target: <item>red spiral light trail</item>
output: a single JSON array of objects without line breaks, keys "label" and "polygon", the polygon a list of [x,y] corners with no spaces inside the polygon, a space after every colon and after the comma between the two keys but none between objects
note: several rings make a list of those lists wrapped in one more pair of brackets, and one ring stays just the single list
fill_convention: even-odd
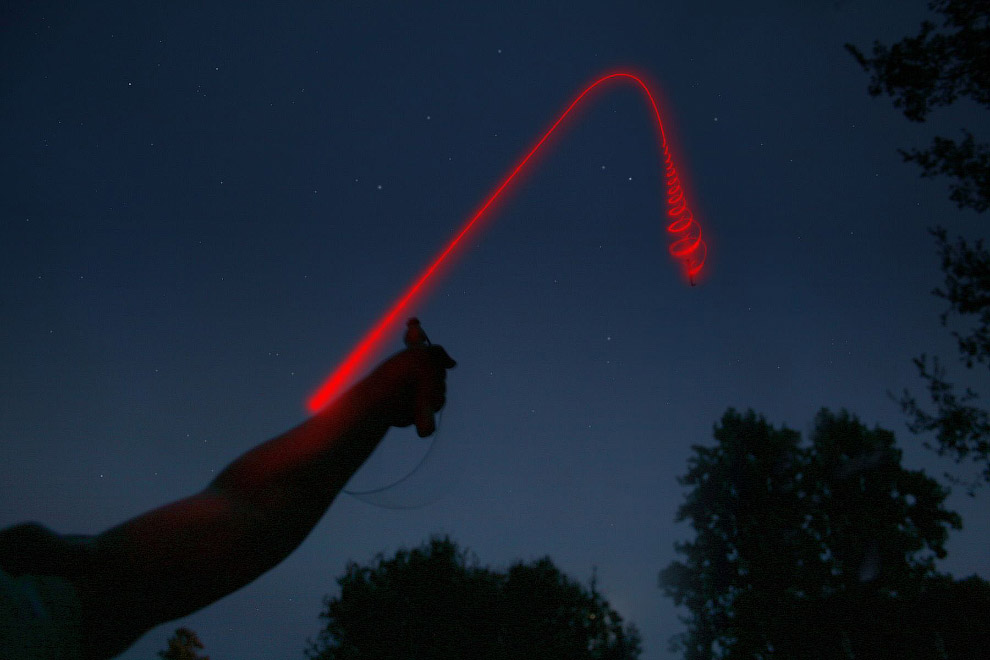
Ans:
[{"label": "red spiral light trail", "polygon": [[625,71],[603,76],[584,89],[530,151],[508,175],[482,206],[450,241],[443,250],[405,292],[358,343],[336,369],[307,401],[307,408],[314,413],[322,409],[350,384],[356,373],[370,362],[386,338],[395,336],[393,328],[438,269],[494,202],[576,105],[593,89],[609,80],[623,80],[635,82],[645,93],[653,109],[660,133],[664,160],[664,174],[667,194],[668,216],[671,220],[667,227],[673,241],[669,247],[670,254],[681,263],[691,285],[703,267],[707,254],[707,245],[703,240],[700,226],[689,209],[681,182],[672,159],[657,104],[647,85],[637,76]]}]

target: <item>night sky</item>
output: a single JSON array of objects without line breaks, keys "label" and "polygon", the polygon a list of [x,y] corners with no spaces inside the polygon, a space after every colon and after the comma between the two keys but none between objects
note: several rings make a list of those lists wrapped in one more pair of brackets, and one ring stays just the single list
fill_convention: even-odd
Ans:
[{"label": "night sky", "polygon": [[[671,659],[666,640],[683,629],[677,610],[657,586],[657,573],[676,558],[674,542],[691,538],[687,524],[674,524],[692,444],[713,444],[712,427],[730,405],[806,433],[819,408],[842,409],[896,433],[907,466],[938,477],[953,464],[921,448],[887,390],[925,393],[910,358],[924,352],[944,357],[954,381],[968,385],[951,336],[937,321],[946,304],[929,293],[942,282],[935,245],[925,228],[938,224],[972,239],[985,235],[985,221],[949,202],[946,180],[924,179],[896,153],[985,120],[974,106],[935,111],[927,124],[912,124],[886,99],[867,96],[868,77],[842,46],[912,36],[928,13],[924,0],[791,0],[668,2],[304,2],[158,3],[4,3],[0,36],[0,159],[0,527],[35,519],[62,533],[94,534],[152,508],[197,492],[237,455],[305,419],[304,401],[583,87],[603,74],[628,68],[650,77],[694,210],[708,238],[709,258],[701,285],[688,287],[669,255],[656,129],[638,88],[618,84],[595,96],[556,138],[415,310],[428,334],[457,360],[436,445],[420,471],[374,504],[342,495],[296,553],[256,582],[192,616],[151,630],[122,659],[152,658],[180,624],[196,630],[213,660],[295,658],[320,629],[321,602],[351,559],[362,563],[444,533],[496,569],[547,555],[567,574],[587,585],[594,567],[603,596],[643,633],[644,660]],[[938,568],[960,577],[990,574],[986,494],[971,500],[958,488],[947,503],[965,519]],[[406,429],[392,431],[350,486],[371,489],[407,473],[431,445]]]}]

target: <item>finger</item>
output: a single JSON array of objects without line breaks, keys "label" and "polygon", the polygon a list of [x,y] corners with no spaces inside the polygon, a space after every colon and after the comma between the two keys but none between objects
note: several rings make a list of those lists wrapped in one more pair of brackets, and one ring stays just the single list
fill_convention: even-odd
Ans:
[{"label": "finger", "polygon": [[434,360],[438,361],[444,369],[450,369],[455,367],[457,363],[451,357],[440,345],[434,344],[428,347]]},{"label": "finger", "polygon": [[435,426],[434,413],[438,412],[445,404],[446,399],[444,394],[445,388],[442,383],[437,388],[420,396],[417,401],[415,419],[418,434],[422,437],[426,437],[435,431]]},{"label": "finger", "polygon": [[435,430],[435,423],[432,411],[422,407],[418,407],[415,417],[415,421],[418,437],[426,437],[432,434]]}]

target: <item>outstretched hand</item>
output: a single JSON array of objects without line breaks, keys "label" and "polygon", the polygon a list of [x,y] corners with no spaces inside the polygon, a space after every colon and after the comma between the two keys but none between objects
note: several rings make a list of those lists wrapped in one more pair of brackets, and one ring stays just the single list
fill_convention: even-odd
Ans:
[{"label": "outstretched hand", "polygon": [[392,356],[376,368],[365,380],[378,404],[377,409],[389,426],[404,427],[415,424],[419,437],[430,436],[436,429],[434,414],[445,405],[446,371],[457,364],[440,345],[421,346],[416,344]]}]

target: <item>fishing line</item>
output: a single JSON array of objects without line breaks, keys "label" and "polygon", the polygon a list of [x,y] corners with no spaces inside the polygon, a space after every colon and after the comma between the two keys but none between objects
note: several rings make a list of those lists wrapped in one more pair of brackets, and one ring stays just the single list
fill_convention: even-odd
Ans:
[{"label": "fishing line", "polygon": [[411,470],[402,477],[386,485],[372,489],[357,491],[343,489],[343,492],[368,504],[389,509],[417,509],[431,505],[443,497],[449,489],[448,487],[428,501],[416,504],[403,503],[399,504],[389,502],[389,498],[383,497],[385,493],[407,481],[425,465],[427,461],[437,448],[441,433],[443,409],[437,413],[436,427],[429,448]]}]

